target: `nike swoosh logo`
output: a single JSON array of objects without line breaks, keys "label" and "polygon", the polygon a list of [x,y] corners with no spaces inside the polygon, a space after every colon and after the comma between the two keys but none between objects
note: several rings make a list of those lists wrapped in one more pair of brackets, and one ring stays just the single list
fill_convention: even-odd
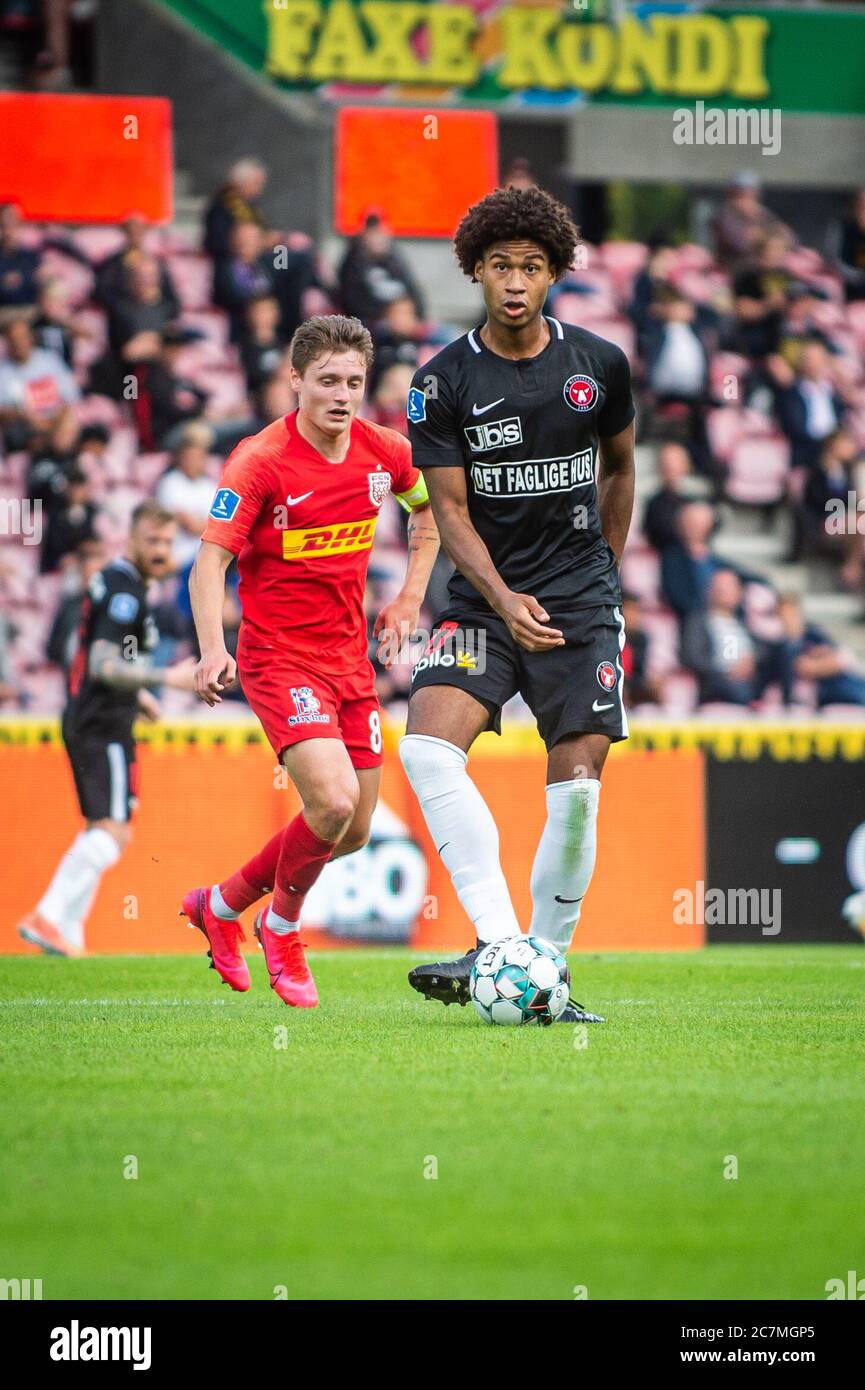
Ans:
[{"label": "nike swoosh logo", "polygon": [[485,406],[479,408],[476,403],[473,404],[472,413],[475,417],[482,415],[495,406],[504,402],[505,398],[503,397],[492,402]]},{"label": "nike swoosh logo", "polygon": [[603,710],[609,709],[614,707],[614,702],[602,704],[595,700],[592,707],[595,712],[599,712]]},{"label": "nike swoosh logo", "polygon": [[293,497],[289,494],[286,498],[286,503],[288,506],[292,506],[296,505],[312,495],[312,490],[298,497]]},{"label": "nike swoosh logo", "polygon": [[574,904],[578,903],[582,901],[582,897],[572,900],[561,897],[556,894],[555,899],[556,903],[565,904]]}]

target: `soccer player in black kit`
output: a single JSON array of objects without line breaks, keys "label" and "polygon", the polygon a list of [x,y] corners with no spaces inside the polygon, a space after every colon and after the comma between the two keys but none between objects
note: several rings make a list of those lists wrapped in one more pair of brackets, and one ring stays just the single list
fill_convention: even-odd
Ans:
[{"label": "soccer player in black kit", "polygon": [[68,674],[68,697],[62,721],[63,740],[70,761],[81,812],[87,824],[65,854],[37,908],[18,925],[21,937],[49,954],[75,956],[83,953],[83,929],[103,873],[117,861],[129,841],[129,821],[136,801],[137,771],[133,724],[138,715],[154,721],[159,715],[159,705],[148,687],[163,685],[192,690],[193,657],[162,670],[151,665],[150,655],[159,637],[148,609],[147,581],[170,574],[176,525],[172,514],[151,500],[140,503],[133,513],[126,554],[99,571],[92,579],[82,605],[77,648]]},{"label": "soccer player in black kit", "polygon": [[[620,655],[625,641],[618,570],[631,518],[634,492],[634,415],[627,358],[617,345],[542,313],[549,287],[567,273],[579,236],[566,208],[541,189],[495,191],[468,210],[455,235],[455,254],[466,276],[482,285],[487,321],[439,352],[415,374],[407,405],[413,462],[423,470],[443,547],[455,564],[446,610],[437,616],[431,641],[413,671],[407,728],[399,751],[429,829],[477,934],[477,947],[458,960],[418,966],[408,975],[412,986],[429,998],[466,1003],[472,961],[485,943],[521,933],[499,859],[499,836],[492,814],[466,771],[468,750],[484,730],[500,731],[500,709],[518,690],[531,708],[547,750],[546,787],[547,817],[531,875],[533,913],[528,932],[568,949],[593,869],[601,772],[611,742],[627,738]],[[561,1021],[604,1022],[571,1000]]]}]

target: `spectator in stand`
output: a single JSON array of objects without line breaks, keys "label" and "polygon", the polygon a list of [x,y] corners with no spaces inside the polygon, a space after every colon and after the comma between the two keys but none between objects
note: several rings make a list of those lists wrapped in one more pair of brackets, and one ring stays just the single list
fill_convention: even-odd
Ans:
[{"label": "spectator in stand", "polygon": [[838,243],[834,259],[837,270],[844,282],[847,302],[865,299],[865,190],[860,190],[853,198],[849,215],[842,223],[837,239]]},{"label": "spectator in stand", "polygon": [[630,708],[640,704],[658,702],[661,693],[659,680],[648,673],[649,637],[645,629],[642,604],[638,595],[623,590],[623,615],[625,626],[626,640],[621,659],[625,678],[622,688],[626,705]]},{"label": "spectator in stand", "polygon": [[0,609],[0,707],[7,708],[17,708],[19,704],[19,692],[16,682],[11,657],[12,644],[15,633],[6,613]]},{"label": "spectator in stand", "polygon": [[537,181],[532,172],[530,163],[527,158],[519,156],[511,159],[502,176],[500,187],[507,188],[527,189],[537,187]]},{"label": "spectator in stand", "polygon": [[298,402],[287,375],[279,374],[271,379],[262,389],[260,402],[263,419],[265,423],[270,423],[292,412],[297,406]]},{"label": "spectator in stand", "polygon": [[205,422],[198,421],[185,426],[171,466],[159,481],[156,490],[157,501],[174,515],[177,525],[174,547],[175,565],[179,573],[188,572],[198,551],[200,537],[206,523],[213,500],[215,481],[207,472],[214,441],[213,432]]},{"label": "spectator in stand", "polygon": [[394,243],[392,234],[378,214],[372,213],[367,216],[363,231],[351,239],[338,272],[343,313],[358,317],[368,325],[373,325],[381,318],[386,306],[394,300],[408,295],[412,300],[419,320],[425,317],[423,297],[405,258]]},{"label": "spectator in stand", "polygon": [[56,353],[70,369],[74,368],[74,341],[91,337],[91,333],[77,324],[69,303],[69,292],[66,284],[61,278],[51,277],[40,286],[38,301],[38,312],[32,322],[34,336],[37,346]]},{"label": "spectator in stand", "polygon": [[731,350],[756,359],[764,359],[777,350],[781,328],[787,308],[789,292],[794,280],[784,263],[788,252],[788,238],[774,233],[762,241],[755,259],[740,269],[733,282],[734,314],[731,330],[726,344]]},{"label": "spectator in stand", "polygon": [[240,361],[246,377],[247,388],[259,414],[263,414],[261,406],[263,388],[282,369],[287,341],[280,327],[281,314],[279,302],[274,295],[263,294],[255,297],[246,304],[243,330],[239,341]]},{"label": "spectator in stand", "polygon": [[635,328],[637,337],[637,347],[640,357],[645,358],[648,338],[659,318],[658,307],[660,301],[667,298],[670,287],[669,275],[674,262],[675,252],[671,244],[659,237],[649,241],[649,258],[646,266],[635,278],[628,313]]},{"label": "spectator in stand", "polygon": [[759,641],[749,630],[742,616],[743,585],[740,576],[732,568],[721,566],[712,575],[708,590],[706,608],[693,610],[682,625],[681,662],[698,677],[700,703],[715,701],[746,705],[760,698],[770,684],[780,684],[785,705],[790,702],[792,691],[791,674],[783,643]]},{"label": "spectator in stand", "polygon": [[274,245],[268,263],[274,280],[274,291],[279,301],[281,312],[281,330],[287,343],[305,318],[303,304],[304,296],[308,290],[315,289],[325,292],[325,287],[319,275],[312,241],[304,233],[294,232],[286,236],[285,241]]},{"label": "spectator in stand", "polygon": [[846,526],[842,533],[827,523],[839,507],[847,521],[848,494],[853,488],[852,468],[857,458],[856,440],[848,431],[840,429],[828,436],[821,449],[817,466],[809,470],[806,476],[800,502],[794,509],[795,539],[792,559],[799,560],[804,550],[842,560],[852,548]]},{"label": "spectator in stand", "polygon": [[732,180],[725,193],[715,224],[716,246],[716,258],[721,265],[734,270],[754,256],[767,235],[778,232],[787,233],[786,227],[760,200],[760,181],[751,171],[742,171]]},{"label": "spectator in stand", "polygon": [[40,279],[41,252],[22,244],[20,232],[22,218],[17,204],[7,202],[0,205],[0,308],[34,305],[37,301]]},{"label": "spectator in stand", "polygon": [[690,452],[695,468],[703,475],[717,480],[717,469],[708,440],[705,419],[710,400],[709,389],[709,356],[718,343],[710,315],[704,315],[682,294],[670,286],[653,305],[655,320],[645,339],[647,385],[652,393],[654,410],[678,406],[685,411]]},{"label": "spectator in stand", "polygon": [[91,447],[91,437],[94,427],[89,427],[86,433],[80,430],[74,415],[70,412],[57,423],[49,439],[40,440],[31,451],[26,480],[26,495],[34,502],[38,501],[48,514],[62,508],[66,501],[69,478],[72,471],[81,464],[86,449]]},{"label": "spectator in stand", "polygon": [[74,656],[83,598],[91,579],[107,562],[109,557],[103,541],[94,536],[81,541],[74,552],[74,557],[64,569],[63,594],[55,614],[46,647],[46,658],[66,671]]},{"label": "spectator in stand", "polygon": [[830,704],[865,705],[865,675],[856,668],[855,658],[818,627],[806,623],[798,597],[792,593],[780,595],[778,607],[786,638],[786,654],[795,678],[816,681],[817,708]]},{"label": "spectator in stand", "polygon": [[375,390],[375,386],[383,373],[396,364],[408,365],[414,371],[418,364],[418,347],[426,338],[426,326],[419,320],[413,300],[407,295],[391,301],[385,308],[380,320],[372,329],[372,333],[375,352],[371,389]]},{"label": "spectator in stand", "polygon": [[152,452],[171,447],[172,432],[190,420],[200,418],[208,401],[207,393],[195,383],[178,375],[176,370],[178,352],[194,335],[193,331],[175,328],[166,330],[164,335],[154,332],[138,333],[125,347],[123,357],[134,380],[134,389],[131,393],[131,410],[142,450]]},{"label": "spectator in stand", "polygon": [[658,462],[661,486],[647,502],[643,519],[643,531],[649,545],[660,553],[679,540],[677,522],[681,509],[689,501],[684,485],[691,475],[691,460],[687,449],[681,443],[667,442],[660,447]]},{"label": "spectator in stand", "polygon": [[237,226],[251,225],[266,233],[269,225],[259,202],[267,181],[267,170],[261,162],[253,158],[245,158],[234,164],[230,170],[225,183],[216,193],[206,212],[203,249],[216,262],[226,259],[232,254],[232,234]]},{"label": "spectator in stand", "polygon": [[836,345],[820,325],[818,317],[818,306],[828,298],[820,289],[798,280],[790,286],[778,332],[777,350],[766,359],[765,365],[770,381],[778,391],[792,384],[799,366],[802,349],[810,341],[821,341],[829,353],[836,351]]},{"label": "spectator in stand", "polygon": [[98,513],[98,508],[92,497],[92,488],[85,472],[80,466],[75,465],[68,470],[65,496],[58,506],[48,511],[44,530],[40,563],[40,573],[53,573],[64,567],[64,563],[70,555],[74,555],[83,542],[98,539],[95,525]]},{"label": "spectator in stand", "polygon": [[394,429],[407,436],[406,401],[414,373],[410,365],[395,363],[389,367],[379,376],[371,399],[370,417],[376,423]]},{"label": "spectator in stand", "polygon": [[706,502],[691,502],[681,507],[676,520],[678,540],[665,547],[661,556],[661,586],[664,599],[680,619],[684,620],[689,614],[705,607],[710,584],[716,569],[728,567],[714,553],[711,546],[711,538],[717,524],[714,508]]},{"label": "spectator in stand", "polygon": [[142,254],[129,269],[127,292],[108,306],[108,331],[110,352],[121,353],[130,341],[141,333],[161,333],[176,319],[178,310],[176,298],[163,295],[161,266],[155,257]]},{"label": "spectator in stand", "polygon": [[177,318],[181,311],[180,301],[166,263],[149,249],[149,243],[152,239],[152,228],[145,218],[135,214],[122,225],[125,243],[119,250],[103,260],[96,269],[96,277],[93,298],[109,313],[129,296],[133,271],[144,260],[155,261],[159,269],[160,298],[171,310],[170,318]]},{"label": "spectator in stand", "polygon": [[0,424],[6,448],[10,451],[38,448],[52,441],[57,430],[69,429],[70,418],[74,419],[71,408],[79,399],[79,390],[74,378],[62,358],[55,353],[36,346],[32,327],[25,317],[15,317],[7,323],[4,333],[8,358],[0,363]]},{"label": "spectator in stand", "polygon": [[265,252],[263,233],[254,223],[246,222],[237,225],[231,233],[230,254],[215,264],[213,292],[214,303],[228,312],[231,324],[231,341],[238,344],[242,339],[248,305],[255,299],[265,296],[276,297],[276,278],[271,258]]},{"label": "spectator in stand", "polygon": [[822,341],[812,339],[802,344],[798,372],[791,384],[777,396],[777,410],[780,427],[791,443],[791,466],[814,469],[818,466],[824,442],[844,424],[846,403],[834,384],[829,355]]}]

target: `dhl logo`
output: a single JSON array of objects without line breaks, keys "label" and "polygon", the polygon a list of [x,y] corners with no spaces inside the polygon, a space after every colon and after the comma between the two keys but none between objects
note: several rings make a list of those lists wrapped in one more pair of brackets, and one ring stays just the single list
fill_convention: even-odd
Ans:
[{"label": "dhl logo", "polygon": [[315,527],[283,531],[283,558],[287,560],[308,559],[368,549],[372,546],[377,517],[372,517],[364,520],[347,522]]}]

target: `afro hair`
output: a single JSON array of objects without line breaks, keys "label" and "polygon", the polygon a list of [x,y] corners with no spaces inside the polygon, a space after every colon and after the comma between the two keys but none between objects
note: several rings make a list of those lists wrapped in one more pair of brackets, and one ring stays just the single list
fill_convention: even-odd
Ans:
[{"label": "afro hair", "polygon": [[506,241],[525,240],[535,242],[544,248],[556,273],[556,280],[561,279],[571,265],[579,238],[579,232],[567,208],[548,193],[536,187],[525,189],[510,187],[492,192],[470,208],[460,223],[454,239],[454,251],[460,266],[466,276],[474,280],[475,267],[490,246]]}]

